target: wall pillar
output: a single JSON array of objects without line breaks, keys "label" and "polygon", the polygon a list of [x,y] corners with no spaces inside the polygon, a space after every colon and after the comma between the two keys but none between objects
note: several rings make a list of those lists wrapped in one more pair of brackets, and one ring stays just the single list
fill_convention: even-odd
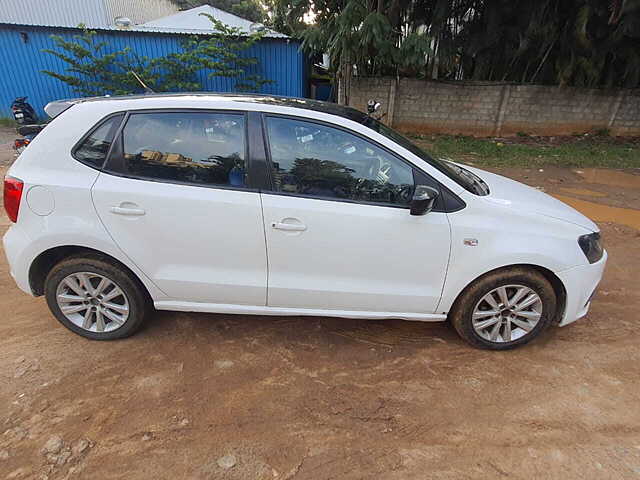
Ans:
[{"label": "wall pillar", "polygon": [[607,129],[611,129],[615,121],[616,117],[627,91],[620,89],[613,105],[611,114],[608,122]]},{"label": "wall pillar", "polygon": [[388,96],[387,103],[387,110],[386,121],[384,122],[387,126],[392,127],[394,118],[395,108],[395,104],[397,88],[398,81],[397,77],[392,81],[390,83]]},{"label": "wall pillar", "polygon": [[500,100],[498,111],[496,116],[494,136],[500,136],[502,131],[502,127],[504,123],[505,112],[508,105],[509,99],[511,92],[511,85],[505,84],[503,87]]}]

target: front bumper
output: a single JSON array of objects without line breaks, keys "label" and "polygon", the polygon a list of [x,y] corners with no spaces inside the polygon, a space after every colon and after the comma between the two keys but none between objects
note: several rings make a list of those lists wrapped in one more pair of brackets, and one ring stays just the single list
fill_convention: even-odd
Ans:
[{"label": "front bumper", "polygon": [[566,302],[564,314],[559,324],[561,326],[567,325],[581,318],[586,315],[589,309],[591,301],[601,279],[603,274],[608,256],[605,250],[601,259],[595,263],[571,268],[562,272],[557,273],[558,278],[561,280],[565,287],[566,293]]}]

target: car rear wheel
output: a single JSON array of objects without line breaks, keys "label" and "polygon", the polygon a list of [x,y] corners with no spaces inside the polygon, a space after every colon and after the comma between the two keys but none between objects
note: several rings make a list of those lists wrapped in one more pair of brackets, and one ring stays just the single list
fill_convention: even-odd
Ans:
[{"label": "car rear wheel", "polygon": [[67,328],[84,337],[95,340],[109,340],[127,337],[136,332],[142,324],[148,311],[148,302],[142,286],[129,272],[101,258],[83,257],[75,257],[63,261],[54,266],[45,279],[45,295],[49,308],[58,320]]},{"label": "car rear wheel", "polygon": [[480,278],[463,292],[456,302],[450,314],[450,320],[460,336],[475,347],[497,350],[506,350],[527,343],[535,338],[552,323],[556,312],[556,295],[550,282],[540,273],[532,269],[512,268],[488,274]]}]

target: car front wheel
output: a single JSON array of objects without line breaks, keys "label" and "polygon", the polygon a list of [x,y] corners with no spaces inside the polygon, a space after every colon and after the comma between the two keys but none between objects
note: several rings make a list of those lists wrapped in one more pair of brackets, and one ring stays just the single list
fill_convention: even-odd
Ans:
[{"label": "car front wheel", "polygon": [[463,339],[477,347],[496,350],[510,349],[533,340],[553,322],[556,310],[556,295],[550,282],[538,271],[522,268],[511,268],[487,274],[480,278],[463,292],[456,302],[450,315],[451,322]]},{"label": "car front wheel", "polygon": [[45,279],[45,295],[50,310],[65,327],[84,337],[95,340],[109,340],[128,337],[140,328],[146,316],[148,302],[142,287],[132,275],[119,266],[112,264],[108,260],[97,257],[75,257],[63,261],[54,266]]}]

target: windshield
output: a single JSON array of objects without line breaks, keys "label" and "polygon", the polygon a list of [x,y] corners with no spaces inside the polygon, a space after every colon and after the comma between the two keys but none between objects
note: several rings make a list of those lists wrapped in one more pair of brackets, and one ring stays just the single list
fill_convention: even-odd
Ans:
[{"label": "windshield", "polygon": [[467,190],[477,195],[487,195],[489,191],[488,187],[482,179],[468,170],[451,162],[433,158],[426,152],[402,135],[375,119],[367,115],[363,114],[360,123],[388,138],[428,163],[449,178]]}]

